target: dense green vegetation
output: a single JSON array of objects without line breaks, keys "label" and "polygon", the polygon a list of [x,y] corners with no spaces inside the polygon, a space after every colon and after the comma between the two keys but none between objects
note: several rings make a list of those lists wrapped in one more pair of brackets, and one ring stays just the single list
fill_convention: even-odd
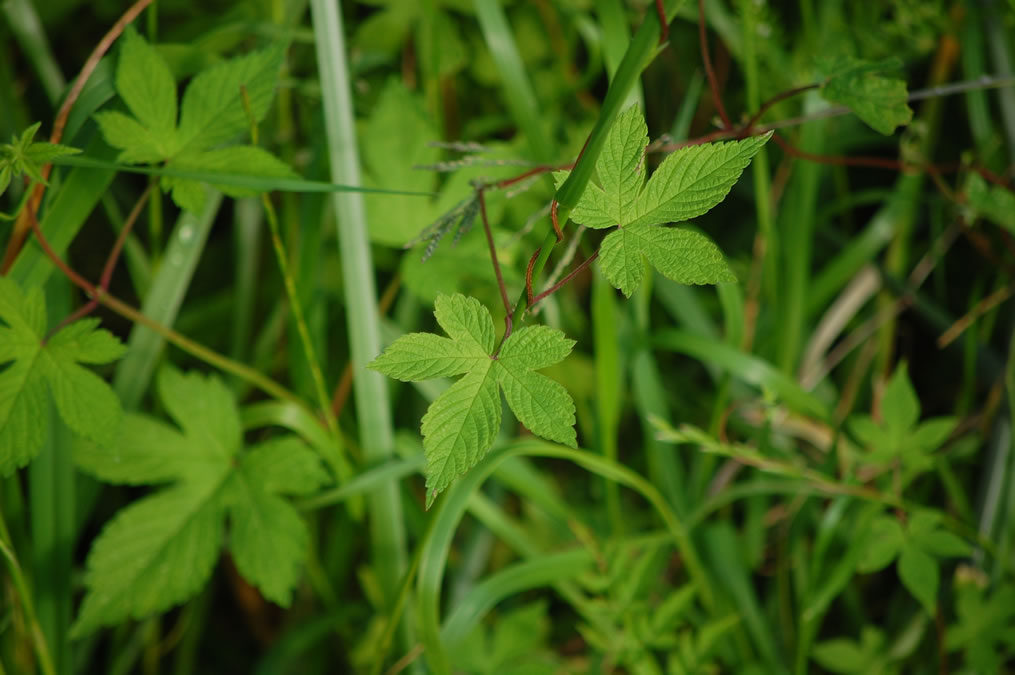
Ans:
[{"label": "dense green vegetation", "polygon": [[1015,4],[974,0],[793,1],[735,0],[258,0],[254,2],[10,0],[0,10],[0,570],[0,673],[714,673],[994,673],[1015,671],[1014,489],[1015,277]]}]

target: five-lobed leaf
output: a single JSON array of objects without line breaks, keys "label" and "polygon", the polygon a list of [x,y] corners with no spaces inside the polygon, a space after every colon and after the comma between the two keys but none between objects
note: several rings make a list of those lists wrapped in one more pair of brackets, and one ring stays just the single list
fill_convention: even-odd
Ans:
[{"label": "five-lobed leaf", "polygon": [[11,279],[0,277],[0,475],[8,475],[29,462],[40,450],[47,432],[39,417],[51,399],[67,426],[79,436],[99,442],[108,441],[115,435],[122,416],[119,400],[106,382],[80,364],[105,364],[122,356],[125,347],[107,331],[98,329],[98,320],[83,319],[62,328],[46,340],[46,315],[45,302],[41,289],[35,288],[26,293]]},{"label": "five-lobed leaf", "polygon": [[[176,169],[200,172],[216,172],[272,178],[293,178],[297,176],[288,165],[259,147],[247,145],[220,147],[249,130],[251,122],[260,122],[268,111],[285,51],[280,44],[207,68],[194,78],[184,93],[177,126],[176,86],[168,66],[159,53],[131,28],[125,34],[115,77],[117,91],[132,115],[114,111],[101,111],[94,116],[107,142],[121,150],[118,161],[133,163],[166,163]],[[176,176],[161,178],[161,186],[182,209],[196,212],[204,208],[205,192],[199,181]],[[258,191],[236,186],[214,184],[217,189],[232,197],[251,196]]]},{"label": "five-lobed leaf", "polygon": [[[639,108],[631,107],[620,115],[611,130],[596,164],[599,184],[591,183],[570,214],[571,220],[594,229],[618,227],[604,239],[600,248],[600,267],[608,280],[629,297],[641,283],[645,258],[666,277],[683,284],[711,284],[736,280],[718,247],[703,235],[688,229],[661,227],[667,223],[685,221],[705,213],[722,201],[753,157],[767,141],[771,133],[737,141],[682,148],[669,155],[646,182],[645,149],[648,143],[647,127]],[[558,187],[567,179],[568,171],[558,171],[554,176]]]},{"label": "five-lobed leaf", "polygon": [[163,611],[193,596],[208,579],[224,543],[227,516],[230,523],[228,544],[238,570],[270,600],[287,606],[307,551],[308,533],[296,510],[280,495],[308,494],[329,480],[315,453],[295,438],[272,439],[243,452],[243,430],[234,399],[227,388],[215,378],[182,374],[166,367],[157,378],[159,397],[176,426],[143,415],[127,414],[118,436],[110,444],[82,443],[74,450],[77,466],[106,481],[126,484],[171,483],[168,487],[123,509],[106,526],[89,553],[85,582],[88,590],[73,631],[80,636],[100,626]]},{"label": "five-lobed leaf", "polygon": [[499,392],[503,390],[509,406],[519,421],[535,434],[573,447],[576,443],[574,405],[570,396],[560,384],[534,371],[557,363],[569,354],[574,343],[559,331],[545,326],[524,327],[510,335],[504,342],[498,354],[494,356],[495,332],[491,313],[477,300],[460,294],[441,295],[435,300],[435,317],[449,337],[418,333],[401,336],[367,366],[396,379],[411,381],[461,374],[465,374],[433,402],[421,422],[426,460],[427,505],[456,478],[476,464],[491,447],[501,425],[501,404]]}]

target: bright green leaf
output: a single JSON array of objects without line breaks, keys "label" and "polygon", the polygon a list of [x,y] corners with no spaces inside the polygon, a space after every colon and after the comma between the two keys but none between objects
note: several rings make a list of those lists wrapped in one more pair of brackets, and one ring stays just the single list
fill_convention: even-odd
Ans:
[{"label": "bright green leaf", "polygon": [[474,466],[485,454],[492,445],[501,424],[501,406],[496,380],[491,371],[492,362],[488,361],[467,374],[444,392],[433,402],[421,420],[426,466],[427,506],[431,505],[434,498],[450,484],[452,480]]},{"label": "bright green leaf", "polygon": [[905,81],[900,78],[886,77],[884,73],[898,70],[902,64],[898,59],[889,59],[876,63],[846,57],[833,62],[827,60],[818,67],[828,76],[821,93],[827,100],[845,105],[870,127],[885,135],[892,134],[897,126],[909,124],[914,113],[907,103],[908,94]]},{"label": "bright green leaf", "polygon": [[629,298],[640,283],[644,269],[643,258],[647,258],[663,275],[679,283],[688,284],[712,284],[737,280],[718,247],[705,236],[691,230],[679,228],[666,228],[642,224],[619,228],[604,239],[600,249],[600,265],[606,278]]},{"label": "bright green leaf", "polygon": [[[689,230],[659,227],[665,223],[680,222],[704,214],[724,199],[752,158],[767,141],[771,134],[730,142],[700,145],[680,149],[668,156],[645,184],[646,171],[644,153],[648,140],[644,117],[634,106],[622,113],[608,135],[596,165],[600,184],[590,183],[569,217],[576,222],[595,229],[617,226],[617,230],[603,240],[600,250],[600,266],[608,280],[629,297],[640,284],[644,269],[643,259],[647,258],[662,274],[681,284],[711,284],[736,280],[718,248],[703,235]],[[560,171],[553,174],[558,187],[567,179],[568,172]]]},{"label": "bright green leaf", "polygon": [[913,594],[929,614],[933,616],[935,613],[939,583],[939,571],[937,561],[929,554],[914,545],[905,545],[898,560],[897,568],[900,579],[905,587]]},{"label": "bright green leaf", "polygon": [[685,221],[706,213],[723,200],[746,167],[772,135],[768,133],[742,140],[693,146],[678,149],[667,157],[652,175],[635,207],[636,218],[633,222],[648,224]]},{"label": "bright green leaf", "polygon": [[283,45],[276,45],[219,64],[199,73],[186,89],[182,100],[179,130],[180,147],[188,151],[203,150],[231,140],[249,130],[250,122],[243,98],[244,89],[254,121],[261,121],[266,114],[274,95],[274,90],[285,53]]},{"label": "bright green leaf", "polygon": [[38,453],[45,438],[46,430],[38,423],[39,413],[51,398],[64,421],[78,435],[97,442],[108,442],[116,433],[122,414],[119,400],[105,381],[79,364],[100,364],[112,361],[122,356],[124,348],[110,333],[97,329],[98,322],[93,319],[78,321],[62,328],[46,341],[46,308],[41,289],[35,288],[25,294],[12,279],[0,277],[0,367],[5,367],[0,372],[0,474],[9,475],[17,468],[25,465]]},{"label": "bright green leaf", "polygon": [[177,111],[176,83],[164,59],[131,25],[123,33],[119,59],[115,79],[117,91],[131,112],[143,126],[150,130],[156,138],[167,139],[175,134]]},{"label": "bright green leaf", "polygon": [[368,366],[391,377],[411,381],[465,373],[463,377],[433,401],[423,418],[421,426],[426,463],[427,505],[457,477],[475,465],[491,447],[501,424],[500,388],[518,420],[536,435],[572,446],[576,445],[574,404],[566,390],[556,382],[533,371],[555,364],[567,356],[574,344],[559,331],[543,326],[521,328],[505,340],[499,354],[493,355],[495,336],[493,321],[488,310],[476,299],[458,295],[439,295],[435,303],[435,317],[450,338],[418,333],[400,337]]}]

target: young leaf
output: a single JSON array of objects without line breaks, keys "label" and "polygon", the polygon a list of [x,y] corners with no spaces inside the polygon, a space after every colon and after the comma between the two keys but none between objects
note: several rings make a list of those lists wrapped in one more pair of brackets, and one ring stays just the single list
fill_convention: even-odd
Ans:
[{"label": "young leaf", "polygon": [[572,446],[576,446],[574,403],[562,386],[536,371],[559,362],[569,354],[574,343],[559,331],[543,326],[522,328],[508,337],[498,355],[493,355],[495,332],[491,313],[477,300],[457,294],[437,296],[434,316],[449,338],[423,333],[403,335],[367,366],[402,381],[414,381],[461,374],[466,374],[432,403],[422,420],[426,466],[427,505],[457,477],[475,465],[491,447],[501,424],[501,408],[499,389],[503,389],[508,405],[520,422],[536,435]]},{"label": "young leaf", "polygon": [[80,636],[99,627],[165,610],[197,593],[209,577],[224,540],[226,515],[231,523],[229,546],[238,570],[269,599],[284,606],[289,603],[307,547],[306,528],[295,509],[278,495],[310,493],[328,480],[315,454],[301,442],[292,438],[268,441],[241,452],[243,431],[233,397],[218,379],[183,374],[167,368],[160,373],[157,384],[160,401],[176,423],[175,427],[143,415],[127,415],[116,439],[107,445],[82,443],[75,450],[75,462],[84,470],[108,482],[134,484],[171,482],[170,486],[123,509],[105,527],[88,555],[85,583],[88,590],[73,631]]},{"label": "young leaf", "polygon": [[[702,234],[686,229],[662,227],[665,223],[680,222],[702,215],[722,201],[743,171],[771,134],[736,141],[681,148],[666,158],[646,183],[644,154],[648,139],[644,118],[636,106],[620,114],[595,165],[600,184],[590,184],[570,215],[573,221],[595,229],[618,227],[602,241],[600,252],[600,266],[609,281],[629,297],[641,283],[644,257],[666,277],[683,284],[710,284],[735,280],[718,247]],[[560,171],[553,174],[558,187],[566,180],[569,172]]]},{"label": "young leaf", "polygon": [[880,133],[890,136],[898,126],[909,124],[914,113],[907,103],[907,90],[905,80],[883,76],[886,71],[897,71],[902,65],[898,59],[889,59],[876,63],[846,57],[835,61],[825,60],[818,66],[827,78],[821,92],[827,100],[844,105],[852,110],[866,124]]},{"label": "young leaf", "polygon": [[42,174],[42,166],[59,157],[79,153],[78,149],[62,145],[45,142],[34,142],[34,138],[42,123],[35,123],[26,129],[20,137],[13,136],[10,144],[0,144],[0,196],[4,193],[12,178],[27,175],[34,181],[45,184],[46,182]]},{"label": "young leaf", "polygon": [[41,289],[35,288],[25,294],[13,280],[0,276],[0,368],[0,451],[0,474],[8,475],[34,458],[45,440],[46,430],[39,422],[40,411],[52,400],[64,421],[76,434],[98,442],[106,442],[115,436],[122,414],[119,400],[106,382],[80,364],[103,364],[117,359],[125,352],[122,344],[107,331],[97,329],[98,321],[94,319],[79,320],[61,329],[46,341],[45,301]]},{"label": "young leaf", "polygon": [[[285,48],[279,44],[212,67],[196,76],[184,92],[178,128],[176,121],[176,88],[167,64],[153,47],[132,29],[127,30],[117,68],[116,89],[134,117],[115,111],[101,111],[94,116],[107,142],[121,151],[117,161],[133,163],[164,163],[177,169],[242,174],[260,177],[292,178],[296,175],[286,164],[263,149],[251,146],[219,147],[249,130],[251,121],[261,121],[269,108]],[[161,185],[181,208],[196,212],[203,208],[205,193],[199,182],[181,177],[163,177]],[[228,185],[214,185],[223,192],[234,197],[254,195],[257,191]]]},{"label": "young leaf", "polygon": [[932,453],[944,443],[957,424],[957,420],[949,417],[934,418],[919,424],[920,412],[919,401],[908,377],[907,367],[904,362],[894,372],[885,390],[882,402],[882,422],[878,423],[869,416],[859,415],[849,418],[849,428],[870,451],[864,458],[868,463],[883,464],[900,461],[908,474],[915,475],[927,470],[933,465]]}]

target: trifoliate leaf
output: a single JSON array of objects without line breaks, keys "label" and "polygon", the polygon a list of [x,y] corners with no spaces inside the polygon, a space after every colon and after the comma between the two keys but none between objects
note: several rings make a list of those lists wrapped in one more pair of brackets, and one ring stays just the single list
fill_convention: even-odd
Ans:
[{"label": "trifoliate leaf", "polygon": [[87,557],[86,596],[74,630],[80,636],[101,626],[162,611],[195,595],[209,578],[222,546],[227,513],[231,527],[228,540],[238,570],[270,599],[283,605],[290,601],[307,548],[306,527],[292,506],[278,495],[311,493],[328,478],[314,453],[296,438],[273,439],[242,452],[243,432],[236,404],[229,390],[217,379],[194,374],[185,375],[168,368],[159,373],[156,390],[175,426],[140,414],[127,415],[117,437],[108,445],[82,444],[75,448],[75,460],[80,468],[108,482],[135,484],[171,482],[171,486],[122,510],[104,529]]},{"label": "trifoliate leaf", "polygon": [[886,77],[884,73],[900,70],[902,63],[896,58],[875,63],[846,57],[835,61],[826,60],[819,65],[819,69],[826,75],[827,79],[822,89],[822,94],[827,100],[844,105],[854,112],[864,122],[879,133],[890,135],[899,126],[908,124],[912,120],[913,112],[907,102],[908,95],[905,81],[900,78]]},{"label": "trifoliate leaf", "polygon": [[[236,174],[274,178],[293,178],[296,174],[286,164],[263,149],[250,146],[218,147],[249,130],[251,122],[263,119],[270,105],[284,54],[284,47],[279,45],[213,66],[195,77],[184,93],[178,128],[176,122],[176,88],[167,64],[155,49],[131,28],[126,32],[116,77],[117,91],[134,117],[115,111],[100,111],[95,117],[107,143],[122,150],[118,161],[133,163],[165,163],[175,169]],[[162,177],[160,184],[181,209],[196,212],[203,208],[206,196],[201,182],[183,177]],[[214,185],[227,195],[238,197],[254,195],[260,191],[233,185]]]},{"label": "trifoliate leaf", "polygon": [[[620,115],[607,137],[604,147],[595,165],[600,184],[591,183],[570,214],[571,220],[597,230],[617,226],[618,230],[605,237],[600,249],[600,266],[608,280],[629,297],[639,285],[644,271],[643,258],[647,258],[662,274],[675,281],[687,284],[710,284],[736,280],[719,249],[703,235],[689,230],[661,227],[664,223],[679,222],[702,215],[723,200],[752,158],[767,141],[771,133],[738,141],[695,146],[680,149],[668,156],[645,183],[645,154],[648,138],[644,119],[639,109],[632,107]],[[559,170],[553,175],[559,189],[570,173]]]},{"label": "trifoliate leaf", "polygon": [[157,138],[168,138],[175,135],[177,112],[176,83],[166,62],[150,44],[141,37],[133,26],[128,26],[123,35],[115,80],[117,91],[135,118]]},{"label": "trifoliate leaf", "polygon": [[97,329],[98,321],[94,319],[79,320],[61,329],[46,341],[46,313],[44,297],[40,289],[34,288],[25,295],[13,280],[0,277],[0,369],[0,441],[0,474],[8,475],[34,458],[45,439],[46,430],[39,422],[39,415],[51,398],[67,426],[81,437],[105,443],[114,437],[123,415],[119,401],[106,382],[80,364],[104,364],[121,357],[125,348],[107,331]]},{"label": "trifoliate leaf", "polygon": [[435,316],[449,338],[419,333],[402,336],[367,367],[407,382],[465,373],[463,377],[435,400],[422,419],[426,468],[427,505],[457,477],[475,465],[491,447],[501,425],[500,387],[517,419],[534,433],[547,439],[575,446],[575,404],[561,385],[534,371],[555,364],[567,356],[574,344],[559,331],[544,326],[520,328],[505,340],[499,353],[494,357],[495,330],[490,312],[477,300],[457,294],[451,296],[439,295],[435,303]]}]

